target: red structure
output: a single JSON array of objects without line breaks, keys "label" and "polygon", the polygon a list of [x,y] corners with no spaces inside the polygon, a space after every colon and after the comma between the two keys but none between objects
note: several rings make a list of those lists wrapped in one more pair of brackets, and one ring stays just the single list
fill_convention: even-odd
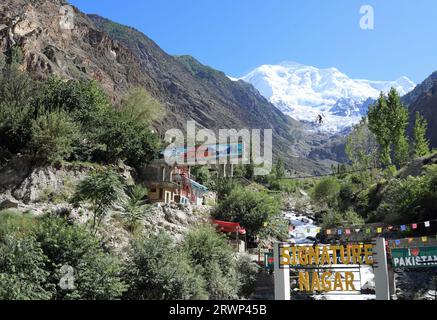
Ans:
[{"label": "red structure", "polygon": [[212,223],[216,228],[218,232],[235,234],[236,236],[236,245],[238,253],[240,250],[240,235],[244,236],[245,241],[244,241],[246,244],[246,229],[242,227],[239,223],[221,221],[219,220],[213,220]]},{"label": "red structure", "polygon": [[217,220],[213,220],[213,225],[215,225],[216,226],[218,231],[224,233],[238,233],[241,235],[245,235],[246,233],[246,229],[242,227],[241,227],[239,223],[228,222]]}]

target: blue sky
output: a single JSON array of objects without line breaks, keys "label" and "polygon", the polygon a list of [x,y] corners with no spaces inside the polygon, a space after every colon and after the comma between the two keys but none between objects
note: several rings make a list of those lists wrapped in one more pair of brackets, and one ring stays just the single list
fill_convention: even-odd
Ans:
[{"label": "blue sky", "polygon": [[[261,64],[275,64],[287,60],[320,67],[335,67],[353,78],[376,80],[393,80],[404,75],[416,82],[420,82],[437,69],[437,1],[433,0],[237,0],[69,0],[86,13],[96,13],[120,23],[137,28],[155,41],[169,54],[190,54],[203,63],[223,71],[232,76],[242,76]],[[375,30],[365,31],[360,28],[360,7],[367,4],[372,5],[375,11]]]}]

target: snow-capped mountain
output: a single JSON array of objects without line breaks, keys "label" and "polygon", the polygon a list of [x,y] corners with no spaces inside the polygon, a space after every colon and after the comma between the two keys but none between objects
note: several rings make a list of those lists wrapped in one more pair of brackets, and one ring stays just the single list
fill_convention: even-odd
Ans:
[{"label": "snow-capped mountain", "polygon": [[358,79],[352,79],[335,68],[322,69],[293,62],[285,62],[278,65],[262,65],[240,79],[253,84],[260,92],[264,96],[283,112],[298,120],[311,123],[315,123],[316,118],[320,115],[324,116],[324,124],[317,129],[324,131],[339,132],[359,122],[362,116],[366,114],[369,106],[379,95],[381,91],[388,92],[392,86],[397,89],[400,94],[404,95],[414,89],[415,84],[405,76],[393,81],[374,81]]}]

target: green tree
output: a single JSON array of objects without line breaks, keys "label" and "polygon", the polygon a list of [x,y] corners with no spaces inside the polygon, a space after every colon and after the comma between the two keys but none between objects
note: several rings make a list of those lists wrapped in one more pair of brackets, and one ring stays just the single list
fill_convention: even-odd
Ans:
[{"label": "green tree", "polygon": [[195,177],[196,181],[208,187],[209,188],[213,188],[214,186],[214,178],[208,167],[208,166],[199,165],[197,166],[193,166],[191,169],[191,175]]},{"label": "green tree", "polygon": [[68,115],[63,111],[53,112],[40,116],[35,120],[32,121],[31,132],[31,139],[29,143],[29,149],[34,158],[44,163],[53,164],[69,158],[75,149],[73,144],[79,135],[79,131],[75,124],[70,119]]},{"label": "green tree", "polygon": [[390,115],[388,123],[390,129],[392,129],[393,140],[392,140],[394,156],[395,156],[395,162],[398,168],[404,165],[408,160],[408,155],[409,151],[407,134],[406,131],[408,124],[408,111],[407,107],[402,104],[400,95],[398,93],[393,87],[388,94],[387,103],[389,107],[390,111]]},{"label": "green tree", "polygon": [[[116,257],[109,253],[104,251],[98,238],[89,232],[89,230],[81,226],[73,225],[68,224],[65,220],[49,216],[42,221],[35,232],[35,236],[48,260],[45,268],[50,274],[48,279],[51,285],[57,289],[52,299],[61,300],[76,300],[80,299],[91,300],[104,300],[119,299],[126,289],[126,285],[122,280],[120,275],[121,271],[121,263]],[[71,267],[73,271],[70,287],[64,288],[60,286],[61,281],[66,275],[62,268],[66,266]]]},{"label": "green tree", "polygon": [[279,215],[281,206],[281,202],[277,198],[266,193],[237,187],[231,191],[229,195],[222,201],[221,201],[214,214],[216,218],[227,221],[238,222],[247,229],[247,236],[254,238],[263,226],[264,223]]},{"label": "green tree", "polygon": [[92,173],[84,180],[79,183],[71,201],[76,208],[83,202],[89,202],[92,206],[93,215],[92,230],[96,231],[104,217],[106,216],[109,210],[117,201],[120,195],[120,193],[123,187],[120,176],[110,169],[104,169],[106,170],[96,171]]},{"label": "green tree", "polygon": [[345,149],[346,154],[354,167],[360,169],[366,169],[378,166],[378,142],[377,142],[374,134],[369,130],[367,118],[363,118],[359,124],[355,126],[352,132],[348,137]]},{"label": "green tree", "polygon": [[211,187],[212,190],[216,192],[218,202],[220,202],[226,199],[230,194],[237,186],[237,183],[232,178],[228,178],[224,177],[225,178],[219,177],[217,176],[215,182]]},{"label": "green tree", "polygon": [[24,153],[31,135],[31,123],[33,118],[33,110],[31,104],[35,91],[36,86],[29,76],[18,69],[16,66],[7,65],[0,71],[0,148],[6,150],[12,154],[20,153]]},{"label": "green tree", "polygon": [[50,285],[48,279],[50,273],[45,270],[47,259],[40,247],[33,237],[29,237],[25,239],[18,239],[8,234],[0,243],[0,300],[47,300],[52,298],[54,288]]},{"label": "green tree", "polygon": [[204,288],[205,285],[203,279],[193,270],[186,256],[179,251],[176,245],[166,233],[159,233],[161,234],[138,238],[133,241],[129,260],[126,263],[123,275],[130,287],[124,296],[125,299],[142,300],[180,300],[201,299],[208,298]]},{"label": "green tree", "polygon": [[279,157],[276,163],[275,168],[275,178],[278,180],[284,178],[286,173],[284,160],[283,159],[282,157]]},{"label": "green tree", "polygon": [[207,290],[210,299],[215,300],[236,299],[240,288],[237,283],[236,260],[232,249],[228,243],[226,237],[217,233],[211,226],[204,226],[191,230],[186,236],[183,245],[183,251],[187,254],[192,266],[202,275],[205,280]]},{"label": "green tree", "polygon": [[323,215],[322,220],[322,224],[323,228],[336,228],[356,226],[360,226],[364,225],[364,221],[362,217],[352,210],[347,210],[349,211],[343,212],[331,211]]},{"label": "green tree", "polygon": [[427,134],[427,130],[428,124],[425,118],[418,112],[416,112],[415,125],[413,130],[413,134],[412,153],[415,158],[426,156],[430,153],[429,141],[426,136]]},{"label": "green tree", "polygon": [[399,168],[403,166],[408,163],[410,151],[409,142],[406,136],[405,135],[401,135],[395,143],[394,148],[395,162]]},{"label": "green tree", "polygon": [[339,181],[335,178],[331,177],[327,177],[318,182],[314,188],[312,195],[313,200],[321,204],[326,204],[331,207],[336,205],[337,200],[341,187]]},{"label": "green tree", "polygon": [[107,96],[98,83],[94,81],[87,81],[65,80],[55,77],[50,77],[41,87],[38,95],[33,104],[40,115],[49,112],[65,111],[70,114],[74,121],[81,123],[84,130],[94,130],[96,125],[99,121],[101,116],[111,109]]},{"label": "green tree", "polygon": [[386,98],[382,92],[376,104],[370,106],[368,114],[369,124],[369,128],[376,138],[380,146],[381,150],[381,160],[382,164],[387,166],[392,164],[390,147],[392,140],[390,129],[388,125],[390,114],[390,110],[388,106]]},{"label": "green tree", "polygon": [[165,110],[161,103],[154,99],[144,88],[138,87],[129,90],[122,98],[120,103],[118,109],[122,117],[126,122],[139,124],[143,124],[149,127],[154,121],[161,120],[165,115]]},{"label": "green tree", "polygon": [[394,88],[391,88],[387,98],[382,92],[376,104],[370,107],[368,115],[369,123],[369,128],[376,137],[381,149],[381,161],[383,165],[390,166],[393,162],[391,157],[392,151],[395,155],[396,165],[400,166],[405,160],[406,130],[408,123],[408,112],[406,107],[401,102],[400,96]]},{"label": "green tree", "polygon": [[123,205],[124,210],[122,214],[123,218],[126,220],[128,228],[132,233],[139,226],[139,222],[146,216],[149,206],[145,204],[145,199],[148,193],[147,189],[141,185],[137,185],[127,191],[128,198]]}]

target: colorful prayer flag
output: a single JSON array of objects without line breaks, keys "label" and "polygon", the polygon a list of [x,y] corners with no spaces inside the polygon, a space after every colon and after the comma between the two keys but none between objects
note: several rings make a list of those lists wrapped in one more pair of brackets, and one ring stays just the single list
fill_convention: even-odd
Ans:
[{"label": "colorful prayer flag", "polygon": [[342,230],[338,230],[338,235],[342,235],[343,231],[342,233]]},{"label": "colorful prayer flag", "polygon": [[414,230],[418,228],[418,225],[416,224],[412,224],[412,229]]},{"label": "colorful prayer flag", "polygon": [[404,225],[401,226],[401,231],[406,231],[407,229],[408,228]]},{"label": "colorful prayer flag", "polygon": [[379,234],[383,232],[383,228],[379,227],[378,229],[377,227],[377,233]]},{"label": "colorful prayer flag", "polygon": [[367,234],[370,234],[371,233],[371,229],[369,228],[367,228],[366,231]]},{"label": "colorful prayer flag", "polygon": [[400,245],[401,244],[401,240],[397,240],[395,241],[396,245]]},{"label": "colorful prayer flag", "polygon": [[326,234],[329,235],[333,234],[332,233],[332,232],[329,228],[327,231],[326,229]]},{"label": "colorful prayer flag", "polygon": [[408,241],[410,245],[414,240],[413,238],[409,238]]},{"label": "colorful prayer flag", "polygon": [[426,243],[428,241],[428,237],[424,236],[426,237],[422,237],[422,242]]},{"label": "colorful prayer flag", "polygon": [[345,233],[347,234],[345,235],[350,235],[351,234],[351,230],[350,229],[346,229]]},{"label": "colorful prayer flag", "polygon": [[429,228],[430,226],[430,221],[428,221],[424,223],[425,225],[425,227]]},{"label": "colorful prayer flag", "polygon": [[355,229],[355,232],[358,233],[362,230],[360,229]]}]

